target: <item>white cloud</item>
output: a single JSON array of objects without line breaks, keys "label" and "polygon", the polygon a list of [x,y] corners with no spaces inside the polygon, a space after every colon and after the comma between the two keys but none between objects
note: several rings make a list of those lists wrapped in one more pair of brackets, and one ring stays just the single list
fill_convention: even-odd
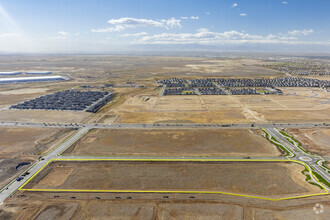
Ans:
[{"label": "white cloud", "polygon": [[144,32],[141,32],[137,33],[126,33],[120,36],[125,37],[136,37],[148,35],[148,33]]},{"label": "white cloud", "polygon": [[193,20],[198,20],[200,18],[197,16],[191,16],[190,18]]},{"label": "white cloud", "polygon": [[285,1],[283,1],[282,4],[286,4],[285,5],[289,3]]},{"label": "white cloud", "polygon": [[105,28],[93,29],[90,31],[99,33],[114,32],[121,31],[125,29],[125,27],[121,25],[115,25],[117,26]]},{"label": "white cloud", "polygon": [[64,37],[67,37],[72,35],[64,31],[59,31],[58,34]]},{"label": "white cloud", "polygon": [[189,19],[189,17],[180,17],[180,19],[184,20]]},{"label": "white cloud", "polygon": [[154,20],[148,19],[141,19],[126,17],[118,19],[112,19],[108,20],[108,24],[109,23],[113,25],[134,26],[154,26],[159,27],[163,26],[163,23]]},{"label": "white cloud", "polygon": [[231,7],[234,8],[238,6],[238,4],[237,3],[233,3]]},{"label": "white cloud", "polygon": [[245,13],[241,13],[240,16],[247,16],[247,14]]},{"label": "white cloud", "polygon": [[210,15],[212,13],[208,12],[205,12],[206,15]]},{"label": "white cloud", "polygon": [[[235,30],[223,32],[213,32],[208,29],[204,28],[200,28],[194,33],[164,33],[147,36],[144,36],[140,39],[133,42],[133,43],[138,44],[196,44],[207,45],[230,44],[259,43],[270,44],[308,44],[308,42],[302,41],[301,42],[297,36],[279,34],[259,35],[248,34],[248,33],[236,31]],[[317,42],[309,42],[312,44]]]},{"label": "white cloud", "polygon": [[305,30],[297,30],[289,31],[288,34],[293,36],[306,35],[304,36],[314,33],[314,30],[312,29],[306,30],[308,29],[303,29]]},{"label": "white cloud", "polygon": [[181,28],[181,20],[173,17],[169,19],[161,19],[160,21],[149,19],[142,19],[127,17],[123,17],[125,18],[113,19],[108,20],[109,24],[113,25],[112,27],[93,29],[90,31],[95,32],[103,33],[108,32],[115,32],[125,30],[123,29],[142,27],[159,27],[168,29],[173,28]]},{"label": "white cloud", "polygon": [[14,33],[7,33],[3,34],[0,34],[0,38],[14,38],[22,36],[20,35],[22,34]]},{"label": "white cloud", "polygon": [[172,17],[172,18],[165,20],[167,19],[162,19],[161,21],[165,27],[166,29],[175,28],[180,28],[182,27],[181,22],[181,20],[180,19],[176,19]]},{"label": "white cloud", "polygon": [[51,37],[47,38],[53,40],[55,39],[56,40],[60,39],[61,40],[67,39],[73,36],[77,36],[81,35],[79,33],[75,33],[74,35],[70,33],[63,31],[58,31],[57,34],[59,35]]}]

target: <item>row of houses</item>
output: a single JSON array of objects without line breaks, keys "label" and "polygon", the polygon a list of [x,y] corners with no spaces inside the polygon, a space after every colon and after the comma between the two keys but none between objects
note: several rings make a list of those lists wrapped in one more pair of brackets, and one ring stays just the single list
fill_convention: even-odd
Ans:
[{"label": "row of houses", "polygon": [[101,91],[86,91],[66,90],[43,96],[30,100],[11,106],[12,109],[32,109],[55,110],[68,110],[81,111],[85,110],[91,112],[95,112],[100,109],[103,105],[111,99],[112,95],[107,92]]},{"label": "row of houses", "polygon": [[330,81],[326,80],[313,79],[309,78],[293,77],[283,77],[279,78],[274,78],[270,79],[262,78],[253,79],[247,78],[214,78],[198,79],[190,80],[180,79],[174,78],[166,80],[160,80],[156,82],[167,86],[168,87],[211,87],[215,85],[222,87],[318,87],[325,88],[330,87]]}]

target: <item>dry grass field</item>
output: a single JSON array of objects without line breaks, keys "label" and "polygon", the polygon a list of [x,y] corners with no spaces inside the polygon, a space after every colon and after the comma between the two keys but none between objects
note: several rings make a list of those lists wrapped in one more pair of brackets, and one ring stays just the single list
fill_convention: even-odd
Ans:
[{"label": "dry grass field", "polygon": [[202,129],[198,130],[194,129],[106,129],[93,129],[79,140],[64,153],[64,155],[114,156],[172,156],[176,157],[181,156],[227,156],[231,157],[256,156],[280,156],[278,149],[254,130],[242,129]]},{"label": "dry grass field", "polygon": [[324,90],[316,88],[281,88],[285,94],[281,96],[277,95],[246,95],[226,96],[222,95],[214,96],[163,96],[159,97],[157,93],[151,94],[144,94],[143,92],[129,96],[125,102],[109,111],[110,115],[120,115],[115,123],[174,123],[178,122],[185,123],[236,123],[259,122],[330,122],[328,115],[330,114],[330,102],[328,102],[328,94]]},{"label": "dry grass field", "polygon": [[72,129],[52,129],[30,128],[0,128],[0,187],[4,185],[10,181],[16,175],[21,172],[25,168],[21,168],[17,170],[15,168],[17,164],[23,161],[27,161],[32,162],[39,157],[41,153],[45,152],[49,149],[56,146],[60,142],[72,134]]},{"label": "dry grass field", "polygon": [[38,88],[26,89],[22,88],[20,89],[4,90],[0,90],[0,108],[9,107],[14,104],[38,97],[47,93],[47,89],[43,88]]},{"label": "dry grass field", "polygon": [[223,76],[254,77],[258,76],[262,77],[280,75],[275,71],[265,68],[254,66],[263,62],[262,61],[247,59],[215,59],[192,57],[138,56],[123,56],[101,55],[60,55],[58,56],[0,56],[0,69],[5,70],[17,71],[40,70],[46,70],[51,71],[55,74],[59,74],[64,73],[72,77],[81,82],[97,82],[101,80],[114,80],[118,81],[148,79],[154,79],[155,77],[168,78],[169,75],[174,76],[186,75],[191,76]]},{"label": "dry grass field", "polygon": [[302,147],[308,151],[322,156],[326,156],[329,157],[330,155],[330,129],[328,128],[302,128],[298,129],[286,129],[289,134],[302,143]]},{"label": "dry grass field", "polygon": [[[120,200],[108,199],[96,199],[91,196],[89,199],[79,199],[81,194],[75,194],[77,199],[70,199],[70,195],[66,194],[61,194],[60,198],[50,198],[54,195],[39,193],[25,193],[26,198],[12,198],[8,206],[3,209],[0,213],[0,219],[35,219],[42,220],[46,218],[49,220],[54,220],[61,219],[65,220],[96,219],[109,219],[113,220],[122,219],[141,219],[145,220],[160,219],[166,220],[183,219],[235,219],[239,220],[254,219],[291,219],[295,220],[306,219],[313,219],[326,220],[330,213],[330,205],[326,198],[314,200],[316,199],[303,200],[298,203],[285,202],[275,204],[265,202],[261,205],[252,200],[248,203],[237,200],[230,200],[224,195],[221,200],[212,198],[202,201],[197,195],[196,199],[165,200],[155,199],[135,199],[136,195],[132,194],[133,199],[129,200],[124,198]],[[323,205],[323,213],[317,214],[312,210],[316,203]],[[98,196],[104,198],[105,194],[94,194],[93,197]]]},{"label": "dry grass field", "polygon": [[22,122],[45,123],[78,123],[85,119],[86,118],[92,114],[87,112],[67,111],[57,111],[35,110],[18,110],[14,109],[12,110],[6,110],[0,111],[0,121],[7,121],[11,122],[13,121]]},{"label": "dry grass field", "polygon": [[96,190],[137,190],[202,191],[218,191],[250,195],[256,195],[276,198],[281,197],[279,198],[324,192],[318,187],[310,184],[305,181],[305,177],[301,172],[305,167],[292,163],[279,163],[275,162],[271,163],[257,162],[204,162],[200,163],[194,162],[128,162],[96,161],[82,162],[76,161],[72,162],[57,161],[52,163],[43,170],[28,183],[24,188],[43,189],[79,189]]}]

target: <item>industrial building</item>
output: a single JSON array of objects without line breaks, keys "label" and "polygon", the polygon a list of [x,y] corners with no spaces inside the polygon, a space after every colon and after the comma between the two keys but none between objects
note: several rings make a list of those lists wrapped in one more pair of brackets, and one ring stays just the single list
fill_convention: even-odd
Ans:
[{"label": "industrial building", "polygon": [[1,78],[0,80],[0,84],[2,84],[7,83],[5,84],[12,83],[18,83],[35,82],[53,81],[69,80],[69,77],[60,76],[56,75],[58,76],[47,76],[29,77],[19,77],[5,78]]},{"label": "industrial building", "polygon": [[28,71],[30,72],[26,72],[25,74],[30,75],[48,75],[52,73],[53,72],[47,71]]},{"label": "industrial building", "polygon": [[6,76],[19,75],[23,73],[21,72],[0,72],[0,76]]}]

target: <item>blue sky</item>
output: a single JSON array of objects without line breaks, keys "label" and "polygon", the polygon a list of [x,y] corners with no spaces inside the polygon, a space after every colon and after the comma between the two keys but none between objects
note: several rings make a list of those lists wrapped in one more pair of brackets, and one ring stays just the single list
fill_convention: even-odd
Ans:
[{"label": "blue sky", "polygon": [[57,53],[70,53],[79,52],[90,53],[144,50],[167,50],[171,49],[184,50],[195,50],[199,49],[214,50],[254,51],[299,52],[330,52],[330,1],[324,0],[199,0],[85,0],[0,0],[0,52]]}]

